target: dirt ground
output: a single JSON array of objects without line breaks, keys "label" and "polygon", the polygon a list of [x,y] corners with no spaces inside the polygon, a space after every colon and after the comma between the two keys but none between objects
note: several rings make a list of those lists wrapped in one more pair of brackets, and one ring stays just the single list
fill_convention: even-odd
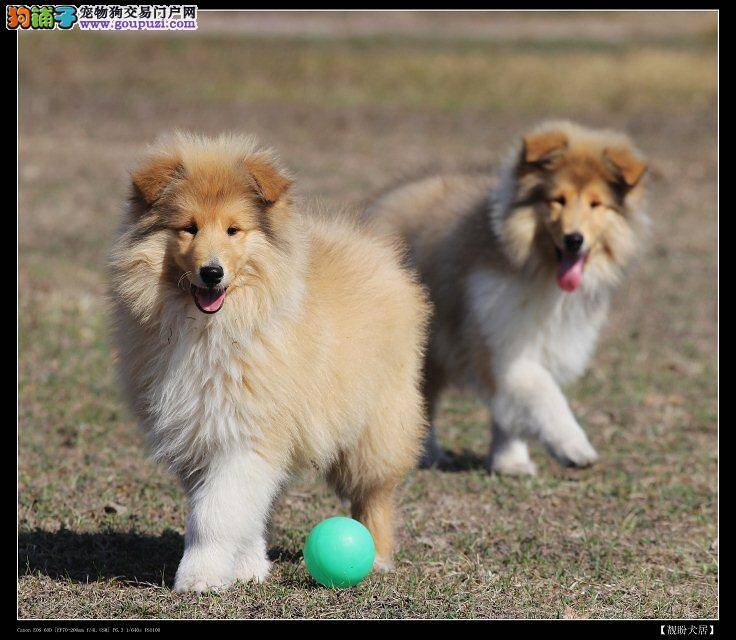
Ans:
[{"label": "dirt ground", "polygon": [[[197,33],[20,33],[19,390],[19,616],[23,618],[286,617],[434,618],[439,617],[714,617],[718,614],[717,441],[717,246],[716,17],[711,13],[297,14],[204,13]],[[551,116],[629,131],[652,161],[653,236],[645,258],[618,294],[590,372],[568,392],[574,409],[602,458],[588,471],[561,470],[535,447],[539,476],[520,480],[487,475],[481,466],[489,441],[487,411],[471,397],[449,393],[439,419],[440,440],[456,457],[452,470],[415,471],[402,489],[398,569],[343,592],[319,588],[308,579],[300,554],[305,536],[318,520],[347,510],[318,479],[306,477],[289,488],[278,504],[269,541],[275,569],[265,585],[240,585],[221,594],[175,595],[170,588],[183,545],[186,504],[174,479],[147,459],[138,433],[118,394],[104,308],[104,260],[126,193],[128,168],[151,140],[174,127],[209,133],[232,130],[254,133],[276,149],[298,178],[299,190],[330,205],[360,207],[391,183],[422,171],[491,166],[525,128]]]}]

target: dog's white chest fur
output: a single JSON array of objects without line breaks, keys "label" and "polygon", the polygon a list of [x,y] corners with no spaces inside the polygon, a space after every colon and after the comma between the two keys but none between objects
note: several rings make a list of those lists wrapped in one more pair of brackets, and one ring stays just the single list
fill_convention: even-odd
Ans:
[{"label": "dog's white chest fur", "polygon": [[466,286],[472,320],[487,340],[491,355],[491,366],[495,372],[518,359],[533,360],[548,369],[560,384],[568,383],[582,374],[594,350],[597,337],[606,316],[609,295],[605,292],[589,293],[582,287],[572,294],[561,291],[554,282],[515,274],[503,274],[486,269],[474,271],[469,277]]},{"label": "dog's white chest fur", "polygon": [[242,383],[242,371],[237,362],[237,345],[219,323],[209,323],[203,318],[187,319],[174,319],[163,332],[161,349],[155,354],[151,363],[154,379],[145,398],[148,419],[145,426],[152,441],[154,456],[174,465],[192,459],[196,452],[211,451],[248,437],[248,425],[253,423],[249,405]]}]

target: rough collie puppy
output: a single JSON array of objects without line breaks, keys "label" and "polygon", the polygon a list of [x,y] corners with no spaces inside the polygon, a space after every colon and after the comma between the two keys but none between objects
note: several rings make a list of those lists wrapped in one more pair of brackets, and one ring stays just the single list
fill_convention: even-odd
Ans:
[{"label": "rough collie puppy", "polygon": [[273,500],[291,472],[308,467],[321,470],[341,495],[351,500],[353,516],[366,524],[375,539],[379,566],[391,565],[393,493],[405,473],[417,463],[425,426],[420,385],[423,341],[428,307],[421,287],[402,266],[394,246],[349,222],[308,215],[291,195],[290,180],[271,153],[259,150],[252,140],[238,137],[202,138],[179,134],[154,148],[132,175],[132,192],[120,233],[111,255],[111,287],[119,366],[131,406],[150,441],[155,457],[177,472],[192,506],[185,533],[185,550],[174,581],[177,591],[202,591],[223,587],[238,579],[263,581],[269,570],[264,533]]},{"label": "rough collie puppy", "polygon": [[[533,436],[541,440],[560,464],[586,467],[598,457],[559,388],[583,373],[607,313],[610,295],[635,255],[647,225],[643,204],[645,164],[627,137],[613,132],[592,130],[566,122],[547,122],[524,137],[497,176],[439,176],[405,185],[383,196],[366,213],[387,233],[403,235],[411,260],[429,291],[435,309],[425,367],[424,389],[430,416],[439,392],[449,383],[471,387],[486,399],[492,412],[492,444],[488,468],[510,474],[535,474],[525,440]],[[442,454],[432,430],[425,446],[424,466],[438,462]]]}]

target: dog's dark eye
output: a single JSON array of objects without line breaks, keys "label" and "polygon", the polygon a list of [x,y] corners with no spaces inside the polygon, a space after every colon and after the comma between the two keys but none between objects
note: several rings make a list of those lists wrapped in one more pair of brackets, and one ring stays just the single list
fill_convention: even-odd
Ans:
[{"label": "dog's dark eye", "polygon": [[552,202],[559,204],[563,206],[566,204],[566,198],[563,194],[552,199]]},{"label": "dog's dark eye", "polygon": [[227,230],[227,234],[231,236],[234,236],[239,230],[238,228],[230,226]]},{"label": "dog's dark eye", "polygon": [[187,227],[183,229],[184,231],[193,235],[194,235],[198,232],[198,228],[196,224],[192,224]]},{"label": "dog's dark eye", "polygon": [[602,204],[601,201],[597,200],[594,200],[590,202],[591,209],[592,208],[596,208],[600,206]]}]

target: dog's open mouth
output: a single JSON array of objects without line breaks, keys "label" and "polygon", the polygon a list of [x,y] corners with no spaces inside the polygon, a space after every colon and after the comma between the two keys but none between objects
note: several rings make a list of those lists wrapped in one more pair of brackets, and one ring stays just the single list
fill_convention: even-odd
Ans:
[{"label": "dog's open mouth", "polygon": [[195,304],[200,311],[209,314],[214,314],[220,310],[224,302],[227,288],[201,288],[191,284],[191,291]]},{"label": "dog's open mouth", "polygon": [[565,291],[570,292],[574,291],[579,285],[581,281],[584,267],[588,257],[588,252],[572,253],[568,251],[556,248],[556,252],[558,260],[557,277],[558,286]]}]

